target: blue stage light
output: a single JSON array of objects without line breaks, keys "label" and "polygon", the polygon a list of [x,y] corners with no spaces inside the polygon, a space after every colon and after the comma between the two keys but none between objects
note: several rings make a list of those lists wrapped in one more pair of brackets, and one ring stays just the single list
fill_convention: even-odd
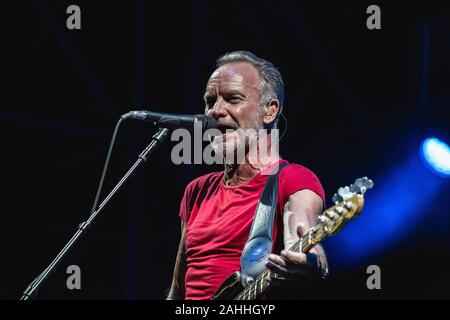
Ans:
[{"label": "blue stage light", "polygon": [[[422,228],[432,219],[438,200],[443,204],[448,200],[439,197],[440,191],[448,180],[442,178],[446,163],[447,175],[449,171],[448,155],[449,151],[447,146],[437,139],[427,139],[420,147],[420,158],[416,148],[409,156],[402,160],[393,158],[399,163],[392,162],[392,167],[385,170],[381,176],[372,176],[376,187],[365,194],[366,199],[364,208],[360,217],[348,223],[343,230],[324,242],[325,247],[330,263],[334,268],[346,270],[352,266],[368,265],[376,262],[382,253],[395,247],[399,243],[414,235],[415,230]],[[428,169],[431,164],[440,168],[439,174]],[[426,161],[427,167],[423,166]]]},{"label": "blue stage light", "polygon": [[450,174],[450,150],[449,146],[445,143],[436,138],[428,138],[423,142],[422,147],[422,155],[425,160],[427,165],[440,175],[449,176]]}]

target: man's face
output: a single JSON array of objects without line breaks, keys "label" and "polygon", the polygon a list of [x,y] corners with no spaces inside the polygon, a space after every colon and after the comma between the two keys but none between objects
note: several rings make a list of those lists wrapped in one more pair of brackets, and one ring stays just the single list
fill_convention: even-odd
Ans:
[{"label": "man's face", "polygon": [[235,63],[224,65],[215,70],[208,81],[204,98],[206,105],[205,114],[215,118],[222,135],[215,138],[216,143],[223,143],[224,149],[234,149],[243,142],[243,136],[235,132],[225,134],[225,130],[248,129],[253,129],[257,131],[263,128],[263,121],[262,108],[260,104],[260,99],[259,86],[260,78],[257,70],[251,65],[247,63]]}]

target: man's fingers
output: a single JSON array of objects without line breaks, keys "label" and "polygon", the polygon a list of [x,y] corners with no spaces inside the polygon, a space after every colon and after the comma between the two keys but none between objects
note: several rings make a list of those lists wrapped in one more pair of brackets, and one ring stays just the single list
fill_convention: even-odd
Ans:
[{"label": "man's fingers", "polygon": [[287,275],[289,274],[289,270],[288,269],[273,262],[269,260],[266,265],[269,269],[273,271],[279,275]]},{"label": "man's fingers", "polygon": [[274,254],[270,254],[268,258],[269,260],[270,261],[281,266],[286,266],[286,262],[285,261],[281,256]]},{"label": "man's fingers", "polygon": [[294,263],[298,264],[305,263],[307,259],[306,255],[303,253],[299,253],[289,250],[282,250],[281,252],[281,256],[291,262]]}]

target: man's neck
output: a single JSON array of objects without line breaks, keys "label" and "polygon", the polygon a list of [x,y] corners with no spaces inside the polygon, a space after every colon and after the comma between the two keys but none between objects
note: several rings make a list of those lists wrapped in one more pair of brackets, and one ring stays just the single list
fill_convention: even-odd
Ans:
[{"label": "man's neck", "polygon": [[277,153],[263,159],[258,158],[256,162],[249,160],[247,154],[245,157],[245,163],[239,164],[225,164],[224,177],[224,181],[225,185],[232,186],[237,186],[245,184],[249,181],[254,177],[280,160],[279,154]]}]

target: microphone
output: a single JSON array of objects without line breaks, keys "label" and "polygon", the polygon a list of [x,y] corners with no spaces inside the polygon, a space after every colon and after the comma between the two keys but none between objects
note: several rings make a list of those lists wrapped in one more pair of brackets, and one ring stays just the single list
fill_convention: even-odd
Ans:
[{"label": "microphone", "polygon": [[143,111],[131,111],[121,116],[121,118],[126,119],[130,118],[134,119],[147,121],[152,122],[159,127],[163,127],[171,129],[181,128],[190,129],[194,129],[194,124],[198,125],[201,124],[201,130],[214,129],[218,129],[217,124],[215,119],[201,114],[195,115],[172,114],[166,113],[155,112],[142,110]]}]

